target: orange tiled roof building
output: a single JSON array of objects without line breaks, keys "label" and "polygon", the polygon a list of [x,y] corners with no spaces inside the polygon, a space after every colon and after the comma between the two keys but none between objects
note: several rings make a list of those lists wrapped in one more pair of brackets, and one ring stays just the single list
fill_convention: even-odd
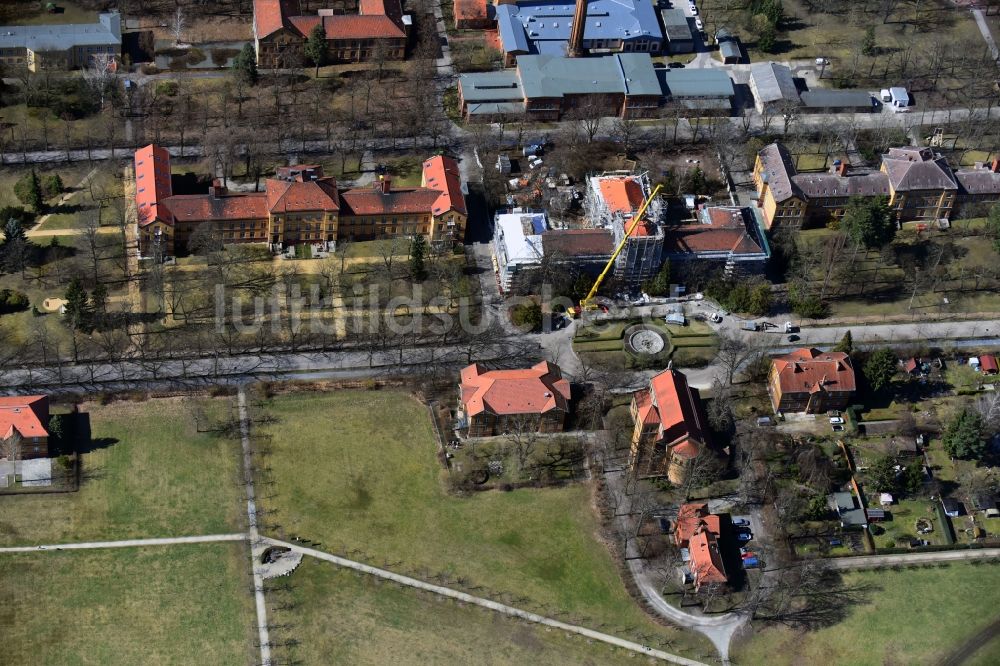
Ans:
[{"label": "orange tiled roof building", "polygon": [[321,166],[309,165],[279,168],[276,178],[266,179],[264,193],[230,192],[217,181],[207,194],[177,195],[172,193],[170,155],[162,148],[150,145],[135,152],[136,199],[140,252],[145,257],[157,252],[167,257],[185,250],[194,230],[206,223],[213,223],[225,244],[250,243],[268,244],[274,250],[299,244],[323,244],[331,248],[338,240],[357,241],[421,235],[431,242],[460,242],[464,240],[467,212],[458,165],[452,158],[440,156],[431,157],[423,163],[422,186],[417,188],[393,188],[389,178],[382,178],[368,188],[340,189],[335,179],[323,176]]},{"label": "orange tiled roof building", "polygon": [[0,397],[0,439],[7,440],[16,436],[21,436],[21,446],[20,457],[26,459],[44,457],[48,457],[48,437],[49,405],[47,396],[22,396]]},{"label": "orange tiled roof building", "polygon": [[825,352],[812,348],[801,348],[773,359],[768,379],[768,389],[775,412],[791,412],[824,413],[831,410],[846,410],[856,387],[855,373],[849,356],[842,352]]},{"label": "orange tiled roof building", "polygon": [[569,408],[570,384],[562,375],[558,366],[545,360],[527,369],[498,370],[486,371],[477,363],[461,370],[460,406],[467,420],[469,436],[493,436],[517,429],[547,433],[563,431]]},{"label": "orange tiled roof building", "polygon": [[671,483],[680,484],[686,480],[690,464],[709,443],[699,393],[688,385],[685,375],[673,369],[667,369],[651,379],[649,387],[636,392],[631,403],[631,412],[634,424],[630,460],[630,468],[641,477],[667,477]]},{"label": "orange tiled roof building", "polygon": [[322,10],[316,15],[302,16],[296,0],[254,0],[253,34],[258,67],[268,69],[297,67],[304,59],[304,44],[316,26],[322,26],[327,40],[328,59],[333,62],[362,62],[381,57],[390,60],[403,60],[405,53],[410,17],[402,15],[400,0],[360,0],[357,15],[334,14],[330,9]]},{"label": "orange tiled roof building", "polygon": [[693,578],[696,590],[707,584],[726,584],[728,580],[718,542],[720,534],[720,517],[708,511],[707,504],[701,503],[683,504],[679,509],[674,532],[675,544],[681,548],[687,548],[689,553],[689,568]]}]

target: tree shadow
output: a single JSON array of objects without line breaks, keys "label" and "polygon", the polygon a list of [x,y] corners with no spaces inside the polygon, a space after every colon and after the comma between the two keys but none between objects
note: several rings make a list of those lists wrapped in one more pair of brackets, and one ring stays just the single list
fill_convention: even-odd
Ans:
[{"label": "tree shadow", "polygon": [[79,454],[85,454],[112,446],[119,442],[118,438],[106,437],[93,438],[89,413],[74,412],[63,416],[64,426],[64,437],[68,442],[72,450]]}]

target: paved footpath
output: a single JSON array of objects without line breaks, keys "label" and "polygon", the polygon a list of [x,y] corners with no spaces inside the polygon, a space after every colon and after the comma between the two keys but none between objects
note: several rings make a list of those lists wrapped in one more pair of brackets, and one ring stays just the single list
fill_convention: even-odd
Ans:
[{"label": "paved footpath", "polygon": [[659,650],[614,636],[595,631],[581,626],[569,624],[484,598],[475,596],[446,587],[429,583],[310,548],[265,537],[264,541],[273,545],[282,546],[312,557],[404,585],[486,608],[503,614],[583,636],[634,652],[684,666],[705,666],[703,663]]},{"label": "paved footpath", "polygon": [[238,405],[245,485],[247,500],[248,525],[251,548],[251,565],[254,584],[258,631],[262,666],[268,666],[272,664],[270,649],[269,632],[262,571],[257,559],[264,549],[258,530],[252,462],[252,454],[249,438],[249,422],[246,404],[245,388],[241,385],[238,392]]},{"label": "paved footpath", "polygon": [[248,538],[246,534],[239,533],[237,534],[223,534],[195,536],[107,541],[49,544],[0,548],[0,553],[9,553],[93,549],[128,548],[169,545],[220,542],[244,541]]},{"label": "paved footpath", "polygon": [[983,548],[979,549],[966,549],[930,552],[920,552],[852,557],[829,558],[822,561],[833,568],[842,569],[868,569],[888,566],[978,560],[1000,558],[1000,548]]}]

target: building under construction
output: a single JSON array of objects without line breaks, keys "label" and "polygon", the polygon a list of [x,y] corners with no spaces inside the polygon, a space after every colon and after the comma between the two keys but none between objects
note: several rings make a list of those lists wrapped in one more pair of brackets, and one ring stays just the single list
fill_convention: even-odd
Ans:
[{"label": "building under construction", "polygon": [[592,227],[610,230],[615,248],[628,232],[628,238],[615,262],[613,277],[623,287],[634,289],[657,274],[662,264],[664,242],[663,219],[664,210],[663,203],[659,197],[650,201],[645,213],[629,234],[630,224],[651,191],[647,173],[633,174],[626,172],[609,172],[589,177],[585,203],[585,214]]}]

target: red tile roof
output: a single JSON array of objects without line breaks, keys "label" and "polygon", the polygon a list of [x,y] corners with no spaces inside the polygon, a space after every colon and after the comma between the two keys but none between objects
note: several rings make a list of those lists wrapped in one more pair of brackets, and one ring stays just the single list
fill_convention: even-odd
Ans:
[{"label": "red tile roof", "polygon": [[601,194],[609,210],[613,213],[620,213],[628,215],[638,210],[642,205],[644,198],[641,185],[635,177],[606,177],[600,179],[599,186]]},{"label": "red tile roof", "polygon": [[171,211],[175,219],[179,221],[240,220],[264,220],[268,218],[267,193],[235,193],[216,196],[210,194],[200,195],[175,195],[165,199],[160,203]]},{"label": "red tile roof", "polygon": [[570,394],[570,384],[562,375],[559,367],[545,360],[528,369],[484,371],[479,364],[470,365],[461,371],[461,400],[469,417],[484,412],[500,415],[531,414],[543,414],[555,409],[567,411]]},{"label": "red tile roof", "polygon": [[823,390],[852,391],[856,389],[855,375],[849,355],[842,352],[825,352],[812,348],[801,348],[782,356],[774,357],[773,363],[782,393],[813,393]]},{"label": "red tile roof", "polygon": [[656,234],[656,229],[654,225],[645,220],[640,220],[638,224],[630,231],[630,237],[637,237],[652,236]]},{"label": "red tile roof", "polygon": [[23,438],[40,437],[48,437],[46,426],[48,419],[48,398],[44,396],[22,396],[0,397],[0,438],[6,439],[11,437],[15,431]]},{"label": "red tile roof", "polygon": [[265,183],[267,202],[267,210],[272,213],[311,211],[339,211],[339,198],[335,178],[322,178],[317,180],[303,181],[292,181],[272,179],[267,179]]},{"label": "red tile roof", "polygon": [[151,144],[136,151],[134,155],[136,186],[136,202],[139,226],[146,226],[158,219],[171,225],[173,221],[169,212],[157,203],[172,194],[170,156],[166,149]]},{"label": "red tile roof", "polygon": [[452,210],[464,215],[467,213],[465,200],[462,192],[461,175],[458,164],[453,158],[442,156],[436,156],[424,161],[423,166],[422,186],[442,192],[434,204],[432,212],[436,216],[440,215]]},{"label": "red tile roof", "polygon": [[571,229],[567,230],[555,230],[547,231],[542,234],[543,247],[545,255],[558,255],[566,258],[577,257],[608,257],[612,254],[614,247],[611,232],[605,229]]},{"label": "red tile roof", "polygon": [[304,38],[308,38],[315,26],[322,23],[328,40],[384,38],[405,38],[406,34],[401,21],[402,12],[399,0],[361,0],[358,15],[335,15],[331,16],[305,15],[290,16],[291,6],[277,0],[254,0],[254,17],[258,38],[267,36],[284,27],[296,31]]},{"label": "red tile roof", "polygon": [[997,374],[998,372],[998,364],[995,356],[988,354],[979,357],[980,363],[980,369],[982,373]]},{"label": "red tile roof", "polygon": [[682,457],[693,458],[697,456],[701,449],[708,441],[702,423],[700,400],[696,392],[688,386],[685,375],[670,368],[651,378],[649,389],[635,393],[637,405],[642,406],[645,411],[640,410],[640,416],[646,423],[659,423],[658,440],[666,441],[666,447]]},{"label": "red tile roof", "polygon": [[399,38],[405,38],[406,34],[402,26],[386,15],[339,15],[324,17],[324,23],[327,39],[333,40],[354,39]]},{"label": "red tile roof", "polygon": [[720,532],[720,516],[710,513],[705,503],[692,503],[683,505],[679,508],[674,530],[675,542],[679,547],[686,547],[690,539],[699,529],[703,525],[718,536]]},{"label": "red tile roof", "polygon": [[714,583],[727,583],[727,578],[716,534],[704,529],[691,537],[688,546],[690,559],[689,566],[695,579],[696,587],[700,588],[702,585]]},{"label": "red tile roof", "polygon": [[345,191],[341,193],[341,203],[347,214],[352,214],[357,216],[370,215],[418,214],[430,214],[440,195],[438,191],[424,188],[392,189],[386,194],[375,188],[360,188]]},{"label": "red tile roof", "polygon": [[715,252],[730,252],[736,255],[743,254],[757,254],[764,251],[748,229],[752,221],[744,217],[752,214],[748,209],[729,207],[708,207],[699,212],[700,222],[667,228],[665,232],[664,251],[671,254]]},{"label": "red tile roof", "polygon": [[280,0],[254,0],[254,22],[257,38],[265,37],[277,31],[286,26],[283,19],[287,8],[283,6],[284,3]]}]

